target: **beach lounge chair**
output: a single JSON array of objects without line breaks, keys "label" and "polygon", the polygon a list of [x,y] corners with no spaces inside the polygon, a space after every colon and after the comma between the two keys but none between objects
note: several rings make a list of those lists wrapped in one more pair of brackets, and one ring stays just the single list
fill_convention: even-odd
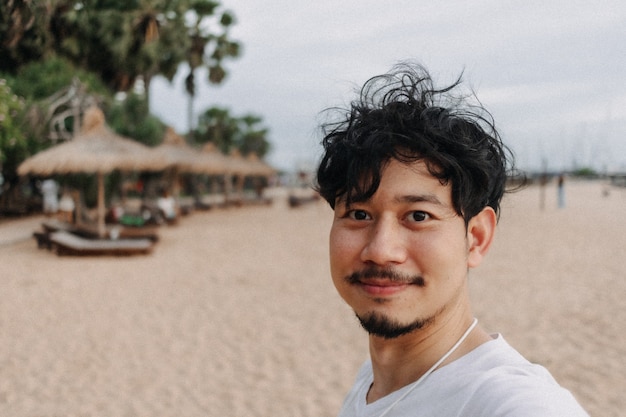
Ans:
[{"label": "beach lounge chair", "polygon": [[38,248],[42,248],[51,249],[51,243],[49,237],[49,233],[45,232],[33,232],[33,236],[37,241],[37,246]]},{"label": "beach lounge chair", "polygon": [[44,233],[50,234],[59,231],[64,231],[84,238],[93,239],[98,239],[98,232],[96,227],[91,225],[83,224],[78,225],[78,224],[68,222],[56,219],[45,219],[41,225],[43,229]]},{"label": "beach lounge chair", "polygon": [[49,234],[49,239],[53,248],[58,255],[123,255],[146,254],[151,253],[155,241],[148,239],[89,239],[81,237],[65,231],[57,231]]},{"label": "beach lounge chair", "polygon": [[[114,236],[123,239],[139,239],[143,238],[158,242],[158,235],[156,227],[152,226],[138,227],[128,227],[121,225],[107,225],[106,237],[110,238]],[[98,239],[98,234],[96,228],[88,225],[79,225],[53,219],[48,219],[42,223],[42,227],[45,233],[48,234],[59,231],[65,231],[84,238],[93,239]],[[37,238],[39,243],[40,238]]]}]

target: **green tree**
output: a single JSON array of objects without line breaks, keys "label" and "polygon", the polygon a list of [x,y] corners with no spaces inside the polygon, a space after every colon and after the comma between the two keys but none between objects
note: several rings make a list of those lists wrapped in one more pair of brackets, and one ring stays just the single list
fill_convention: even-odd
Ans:
[{"label": "green tree", "polygon": [[217,107],[213,107],[208,109],[198,117],[198,127],[194,132],[194,138],[197,143],[204,143],[209,142],[214,143],[217,148],[225,154],[229,154],[232,150],[236,149],[244,156],[254,152],[262,159],[270,149],[270,144],[267,138],[269,133],[269,129],[263,126],[261,117],[256,115],[248,114],[241,117],[236,117],[231,114],[229,109]]},{"label": "green tree", "polygon": [[25,103],[23,99],[15,95],[4,79],[0,79],[0,165],[3,182],[10,184],[15,182],[17,165],[28,155],[28,142],[23,133],[22,116]]},{"label": "green tree", "polygon": [[44,58],[51,49],[52,39],[48,30],[51,16],[51,10],[58,1],[52,0],[45,1],[23,0],[7,0],[0,3],[0,72],[15,72],[21,66],[33,61],[38,61]]},{"label": "green tree", "polygon": [[[190,44],[188,48],[186,61],[189,68],[189,72],[185,80],[185,87],[189,97],[188,108],[188,130],[192,131],[193,103],[196,92],[196,84],[195,75],[197,69],[203,67],[208,70],[208,81],[213,84],[220,84],[226,76],[226,71],[222,65],[223,61],[228,58],[237,58],[240,54],[240,43],[230,40],[228,33],[229,29],[235,22],[234,15],[228,11],[219,11],[219,2],[199,0],[201,1],[191,1],[190,15],[192,22],[189,30]],[[206,29],[215,25],[209,25],[211,20],[217,20],[221,33],[216,34]]]},{"label": "green tree", "polygon": [[26,98],[26,104],[23,110],[24,123],[22,125],[23,133],[29,142],[29,149],[32,153],[47,147],[58,140],[70,138],[74,128],[74,117],[79,116],[81,108],[71,109],[77,105],[87,105],[83,100],[99,103],[105,107],[112,99],[109,91],[94,74],[76,68],[67,60],[54,56],[42,61],[33,61],[23,66],[17,75],[4,74],[8,84],[17,95]]},{"label": "green tree", "polygon": [[72,63],[65,59],[57,56],[52,56],[46,59],[31,62],[21,67],[18,74],[5,73],[4,76],[9,84],[16,94],[31,101],[36,100],[41,100],[49,97],[71,84],[76,77],[82,84],[86,85],[90,92],[104,99],[108,99],[112,96],[108,89],[95,74],[75,67]]},{"label": "green tree", "polygon": [[198,143],[204,143],[211,142],[223,153],[228,154],[231,149],[235,148],[236,138],[239,133],[239,128],[237,120],[232,117],[228,109],[217,107],[211,107],[201,114],[198,119],[198,126],[194,133],[194,140]]},{"label": "green tree", "polygon": [[157,1],[95,0],[75,0],[65,2],[64,8],[60,6],[54,9],[51,20],[50,29],[53,40],[53,49],[59,54],[68,58],[77,65],[97,74],[112,92],[127,91],[133,87],[136,79],[156,66],[158,31],[157,10],[152,6],[166,3]]},{"label": "green tree", "polygon": [[149,146],[154,146],[162,142],[165,131],[165,125],[157,118],[150,114],[146,97],[140,94],[130,93],[125,99],[116,101],[113,104],[107,112],[107,122],[109,126],[119,134],[132,138]]},{"label": "green tree", "polygon": [[240,152],[244,155],[254,153],[261,158],[266,155],[270,148],[270,145],[267,139],[269,129],[259,125],[263,122],[261,116],[251,115],[246,115],[239,119],[243,127],[238,145]]},{"label": "green tree", "polygon": [[235,22],[232,13],[221,10],[220,2],[208,0],[11,0],[0,3],[0,71],[16,74],[21,67],[33,61],[40,61],[56,54],[66,58],[79,67],[97,74],[111,92],[128,91],[133,88],[137,79],[142,78],[148,91],[151,78],[159,73],[171,81],[182,62],[188,62],[192,72],[201,65],[209,69],[209,82],[220,83],[226,74],[221,64],[225,58],[238,56],[239,44],[229,39],[228,28]]}]

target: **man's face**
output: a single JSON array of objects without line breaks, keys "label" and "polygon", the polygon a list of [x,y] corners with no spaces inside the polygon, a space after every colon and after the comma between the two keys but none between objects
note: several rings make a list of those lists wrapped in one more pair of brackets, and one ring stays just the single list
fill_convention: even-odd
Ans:
[{"label": "man's face", "polygon": [[466,301],[466,287],[468,264],[468,234],[463,218],[457,215],[452,205],[450,185],[443,185],[431,175],[423,162],[404,164],[392,159],[383,171],[380,186],[369,201],[353,203],[348,208],[343,200],[338,200],[335,209],[334,221],[330,233],[330,259],[332,279],[340,295],[354,310],[364,327],[372,334],[388,338],[399,336],[436,320],[438,316]]}]

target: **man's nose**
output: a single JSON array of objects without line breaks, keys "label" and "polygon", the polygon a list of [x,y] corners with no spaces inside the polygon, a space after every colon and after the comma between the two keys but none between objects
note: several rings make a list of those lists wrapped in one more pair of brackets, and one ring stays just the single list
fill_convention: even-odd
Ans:
[{"label": "man's nose", "polygon": [[361,255],[361,260],[366,263],[372,263],[381,266],[403,263],[406,259],[407,255],[407,251],[405,239],[401,225],[394,219],[379,219],[372,224],[370,232],[368,236],[368,240],[363,248]]}]

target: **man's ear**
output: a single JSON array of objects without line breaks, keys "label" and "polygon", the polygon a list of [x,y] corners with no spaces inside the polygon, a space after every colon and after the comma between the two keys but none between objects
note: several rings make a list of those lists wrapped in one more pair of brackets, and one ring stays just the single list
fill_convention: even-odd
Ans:
[{"label": "man's ear", "polygon": [[490,207],[486,207],[470,220],[467,228],[468,246],[468,268],[474,268],[479,266],[490,247],[494,237],[497,224],[497,217],[495,211]]}]

